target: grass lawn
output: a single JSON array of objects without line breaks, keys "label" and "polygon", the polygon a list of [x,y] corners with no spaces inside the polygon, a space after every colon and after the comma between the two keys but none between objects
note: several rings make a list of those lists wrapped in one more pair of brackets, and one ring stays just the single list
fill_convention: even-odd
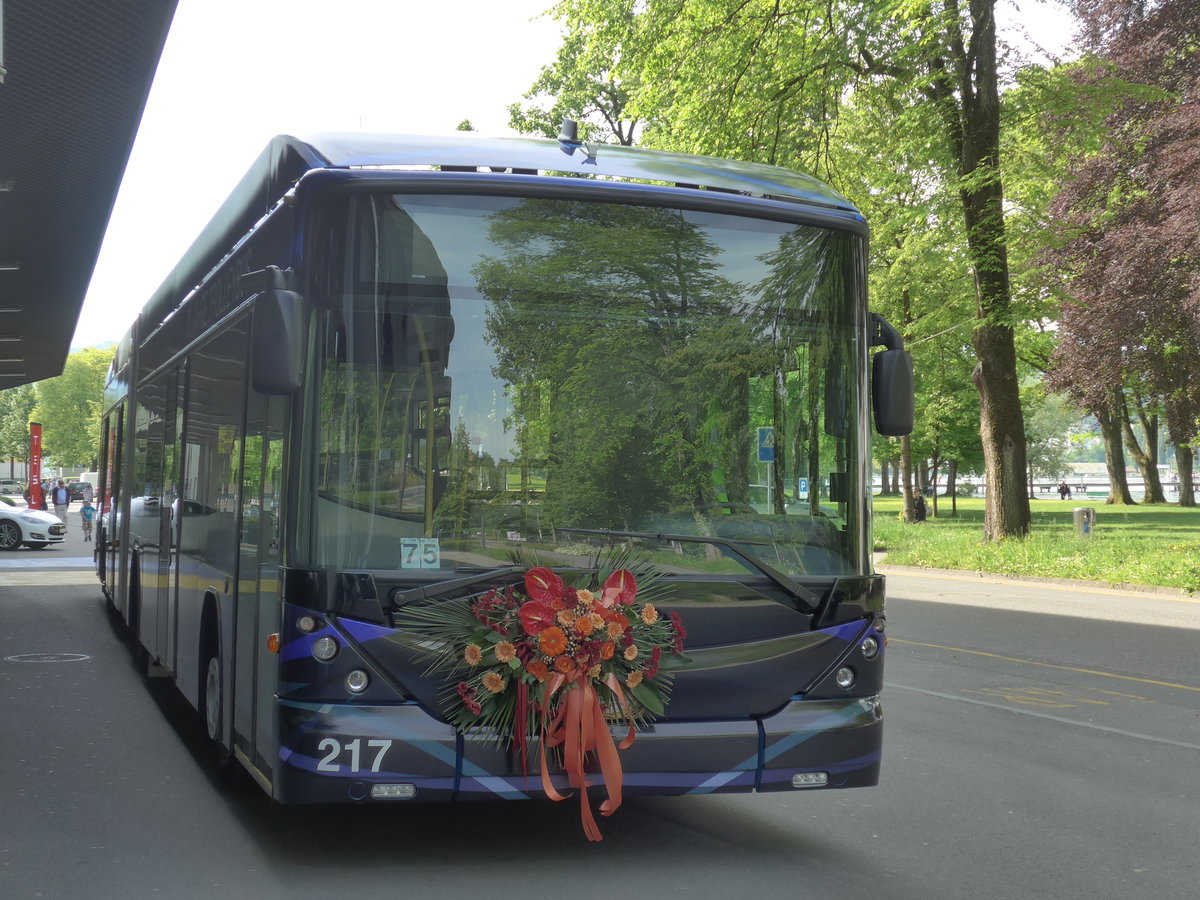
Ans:
[{"label": "grass lawn", "polygon": [[[1162,586],[1200,592],[1200,508],[1182,508],[1176,505],[1107,506],[1093,501],[1031,499],[1032,527],[1027,538],[990,542],[982,541],[983,499],[958,498],[956,518],[950,516],[950,498],[938,497],[940,515],[934,519],[930,502],[927,522],[909,525],[900,521],[901,499],[875,497],[874,549],[886,551],[888,564],[1035,576],[1083,579],[1112,583]],[[1095,508],[1096,528],[1090,537],[1076,537],[1072,510],[1083,505]]]}]

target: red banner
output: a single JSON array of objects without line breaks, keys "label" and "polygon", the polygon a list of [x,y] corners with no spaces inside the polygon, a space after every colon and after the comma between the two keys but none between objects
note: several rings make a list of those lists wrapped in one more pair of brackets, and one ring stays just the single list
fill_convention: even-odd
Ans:
[{"label": "red banner", "polygon": [[28,507],[32,509],[45,509],[45,504],[41,484],[42,442],[42,426],[38,423],[30,423],[29,485]]}]

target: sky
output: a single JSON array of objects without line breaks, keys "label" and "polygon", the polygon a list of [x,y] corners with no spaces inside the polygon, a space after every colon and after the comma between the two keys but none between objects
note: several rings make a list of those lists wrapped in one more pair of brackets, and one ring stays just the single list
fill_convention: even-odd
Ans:
[{"label": "sky", "polygon": [[[447,134],[466,118],[484,135],[507,135],[507,105],[520,100],[543,66],[553,60],[559,44],[559,23],[541,14],[554,0],[338,0],[180,0],[71,345],[73,349],[117,341],[273,135],[356,130],[416,134]],[[1069,34],[1066,18],[1038,0],[1001,0],[998,16],[1040,41],[1060,49]]]}]

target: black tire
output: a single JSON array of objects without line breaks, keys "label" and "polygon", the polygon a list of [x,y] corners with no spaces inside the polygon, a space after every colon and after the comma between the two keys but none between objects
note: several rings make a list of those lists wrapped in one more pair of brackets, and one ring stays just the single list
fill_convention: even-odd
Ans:
[{"label": "black tire", "polygon": [[9,520],[0,520],[0,551],[9,551],[18,549],[22,542],[22,536],[20,526],[14,522]]},{"label": "black tire", "polygon": [[107,594],[107,555],[105,545],[106,540],[104,531],[101,529],[97,529],[96,538],[93,549],[93,554],[97,569],[97,574],[101,583],[105,585]]},{"label": "black tire", "polygon": [[144,675],[149,671],[150,661],[149,653],[142,644],[140,640],[140,620],[141,606],[140,583],[140,571],[136,565],[130,569],[130,576],[128,600],[128,636],[133,664],[136,671]]},{"label": "black tire", "polygon": [[248,773],[225,745],[223,727],[223,692],[224,670],[219,650],[209,648],[201,677],[200,712],[208,742],[212,748],[218,774],[222,783],[229,788],[239,790],[246,789],[251,783]]}]

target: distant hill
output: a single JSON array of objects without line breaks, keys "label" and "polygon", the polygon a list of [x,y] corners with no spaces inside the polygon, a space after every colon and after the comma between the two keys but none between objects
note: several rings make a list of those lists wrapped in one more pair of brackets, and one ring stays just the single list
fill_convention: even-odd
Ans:
[{"label": "distant hill", "polygon": [[74,353],[87,348],[90,347],[97,349],[108,349],[117,346],[118,342],[116,341],[109,341],[104,343],[92,344],[88,344],[84,346],[74,346],[70,348],[69,352]]}]

